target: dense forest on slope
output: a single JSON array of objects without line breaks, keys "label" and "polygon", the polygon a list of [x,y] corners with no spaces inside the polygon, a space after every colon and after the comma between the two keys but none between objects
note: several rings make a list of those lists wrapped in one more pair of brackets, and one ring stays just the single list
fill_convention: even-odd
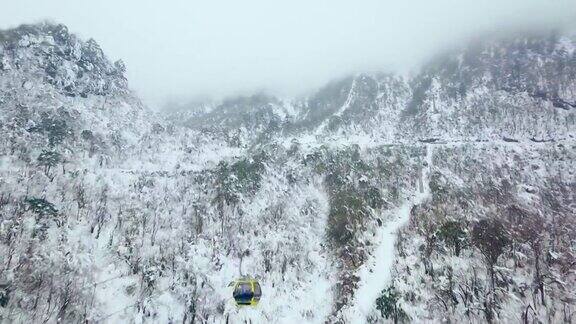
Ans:
[{"label": "dense forest on slope", "polygon": [[[65,26],[44,23],[0,31],[0,320],[11,322],[194,322],[326,322],[439,321],[573,322],[575,310],[576,216],[576,39],[569,34],[523,35],[502,39],[487,39],[438,57],[416,74],[406,78],[388,74],[361,74],[333,82],[309,97],[284,100],[261,94],[160,113],[150,112],[128,88],[123,62],[110,63],[96,42],[77,39]],[[259,278],[264,296],[257,309],[238,309],[231,300],[227,284],[243,274]]]}]

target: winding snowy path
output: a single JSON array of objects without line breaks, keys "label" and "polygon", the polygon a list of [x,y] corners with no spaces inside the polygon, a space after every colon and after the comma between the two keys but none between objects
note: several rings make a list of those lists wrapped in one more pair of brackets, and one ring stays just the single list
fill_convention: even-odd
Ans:
[{"label": "winding snowy path", "polygon": [[426,165],[422,167],[419,183],[419,190],[414,196],[398,208],[389,213],[393,216],[388,223],[379,230],[379,237],[373,254],[369,257],[368,261],[359,268],[357,274],[360,279],[357,291],[355,293],[353,301],[350,306],[343,311],[343,316],[347,323],[366,323],[366,318],[375,306],[375,301],[382,290],[386,287],[389,282],[394,259],[394,249],[397,231],[408,221],[412,207],[421,203],[429,197],[430,193],[428,184],[428,180],[432,163],[432,152],[433,148],[429,145],[426,145]]}]

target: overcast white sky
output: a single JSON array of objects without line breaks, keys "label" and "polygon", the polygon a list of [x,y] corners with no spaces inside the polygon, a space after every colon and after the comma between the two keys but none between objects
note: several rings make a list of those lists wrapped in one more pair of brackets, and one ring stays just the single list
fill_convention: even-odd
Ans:
[{"label": "overcast white sky", "polygon": [[46,19],[67,24],[71,30],[85,39],[92,37],[99,42],[111,59],[121,58],[126,62],[131,86],[152,106],[168,97],[223,96],[262,90],[267,90],[282,95],[295,95],[320,86],[330,80],[355,71],[388,70],[405,71],[409,70],[444,46],[450,46],[475,34],[488,31],[512,29],[522,26],[546,26],[576,18],[576,0],[300,0],[170,0],[158,1],[136,0],[2,0],[0,15],[0,29]]}]

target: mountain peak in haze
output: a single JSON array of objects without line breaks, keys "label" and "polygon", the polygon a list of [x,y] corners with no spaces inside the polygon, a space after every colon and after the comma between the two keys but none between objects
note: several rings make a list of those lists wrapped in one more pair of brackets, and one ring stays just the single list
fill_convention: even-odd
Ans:
[{"label": "mountain peak in haze", "polygon": [[22,25],[13,29],[0,31],[0,43],[2,47],[2,61],[1,69],[8,70],[13,68],[33,70],[39,73],[44,73],[46,81],[55,86],[68,96],[81,96],[85,97],[90,94],[101,95],[116,92],[128,92],[128,87],[125,73],[126,69],[122,61],[110,62],[105,56],[99,45],[92,39],[84,42],[69,32],[67,27],[61,24],[45,23],[30,25]]}]

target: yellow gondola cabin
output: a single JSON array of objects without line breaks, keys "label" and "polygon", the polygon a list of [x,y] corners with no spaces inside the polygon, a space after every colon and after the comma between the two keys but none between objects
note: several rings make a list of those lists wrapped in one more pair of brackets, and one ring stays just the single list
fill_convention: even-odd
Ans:
[{"label": "yellow gondola cabin", "polygon": [[256,306],[260,300],[262,293],[261,287],[258,281],[254,279],[245,278],[234,281],[230,284],[234,286],[233,295],[235,301],[238,306]]}]

